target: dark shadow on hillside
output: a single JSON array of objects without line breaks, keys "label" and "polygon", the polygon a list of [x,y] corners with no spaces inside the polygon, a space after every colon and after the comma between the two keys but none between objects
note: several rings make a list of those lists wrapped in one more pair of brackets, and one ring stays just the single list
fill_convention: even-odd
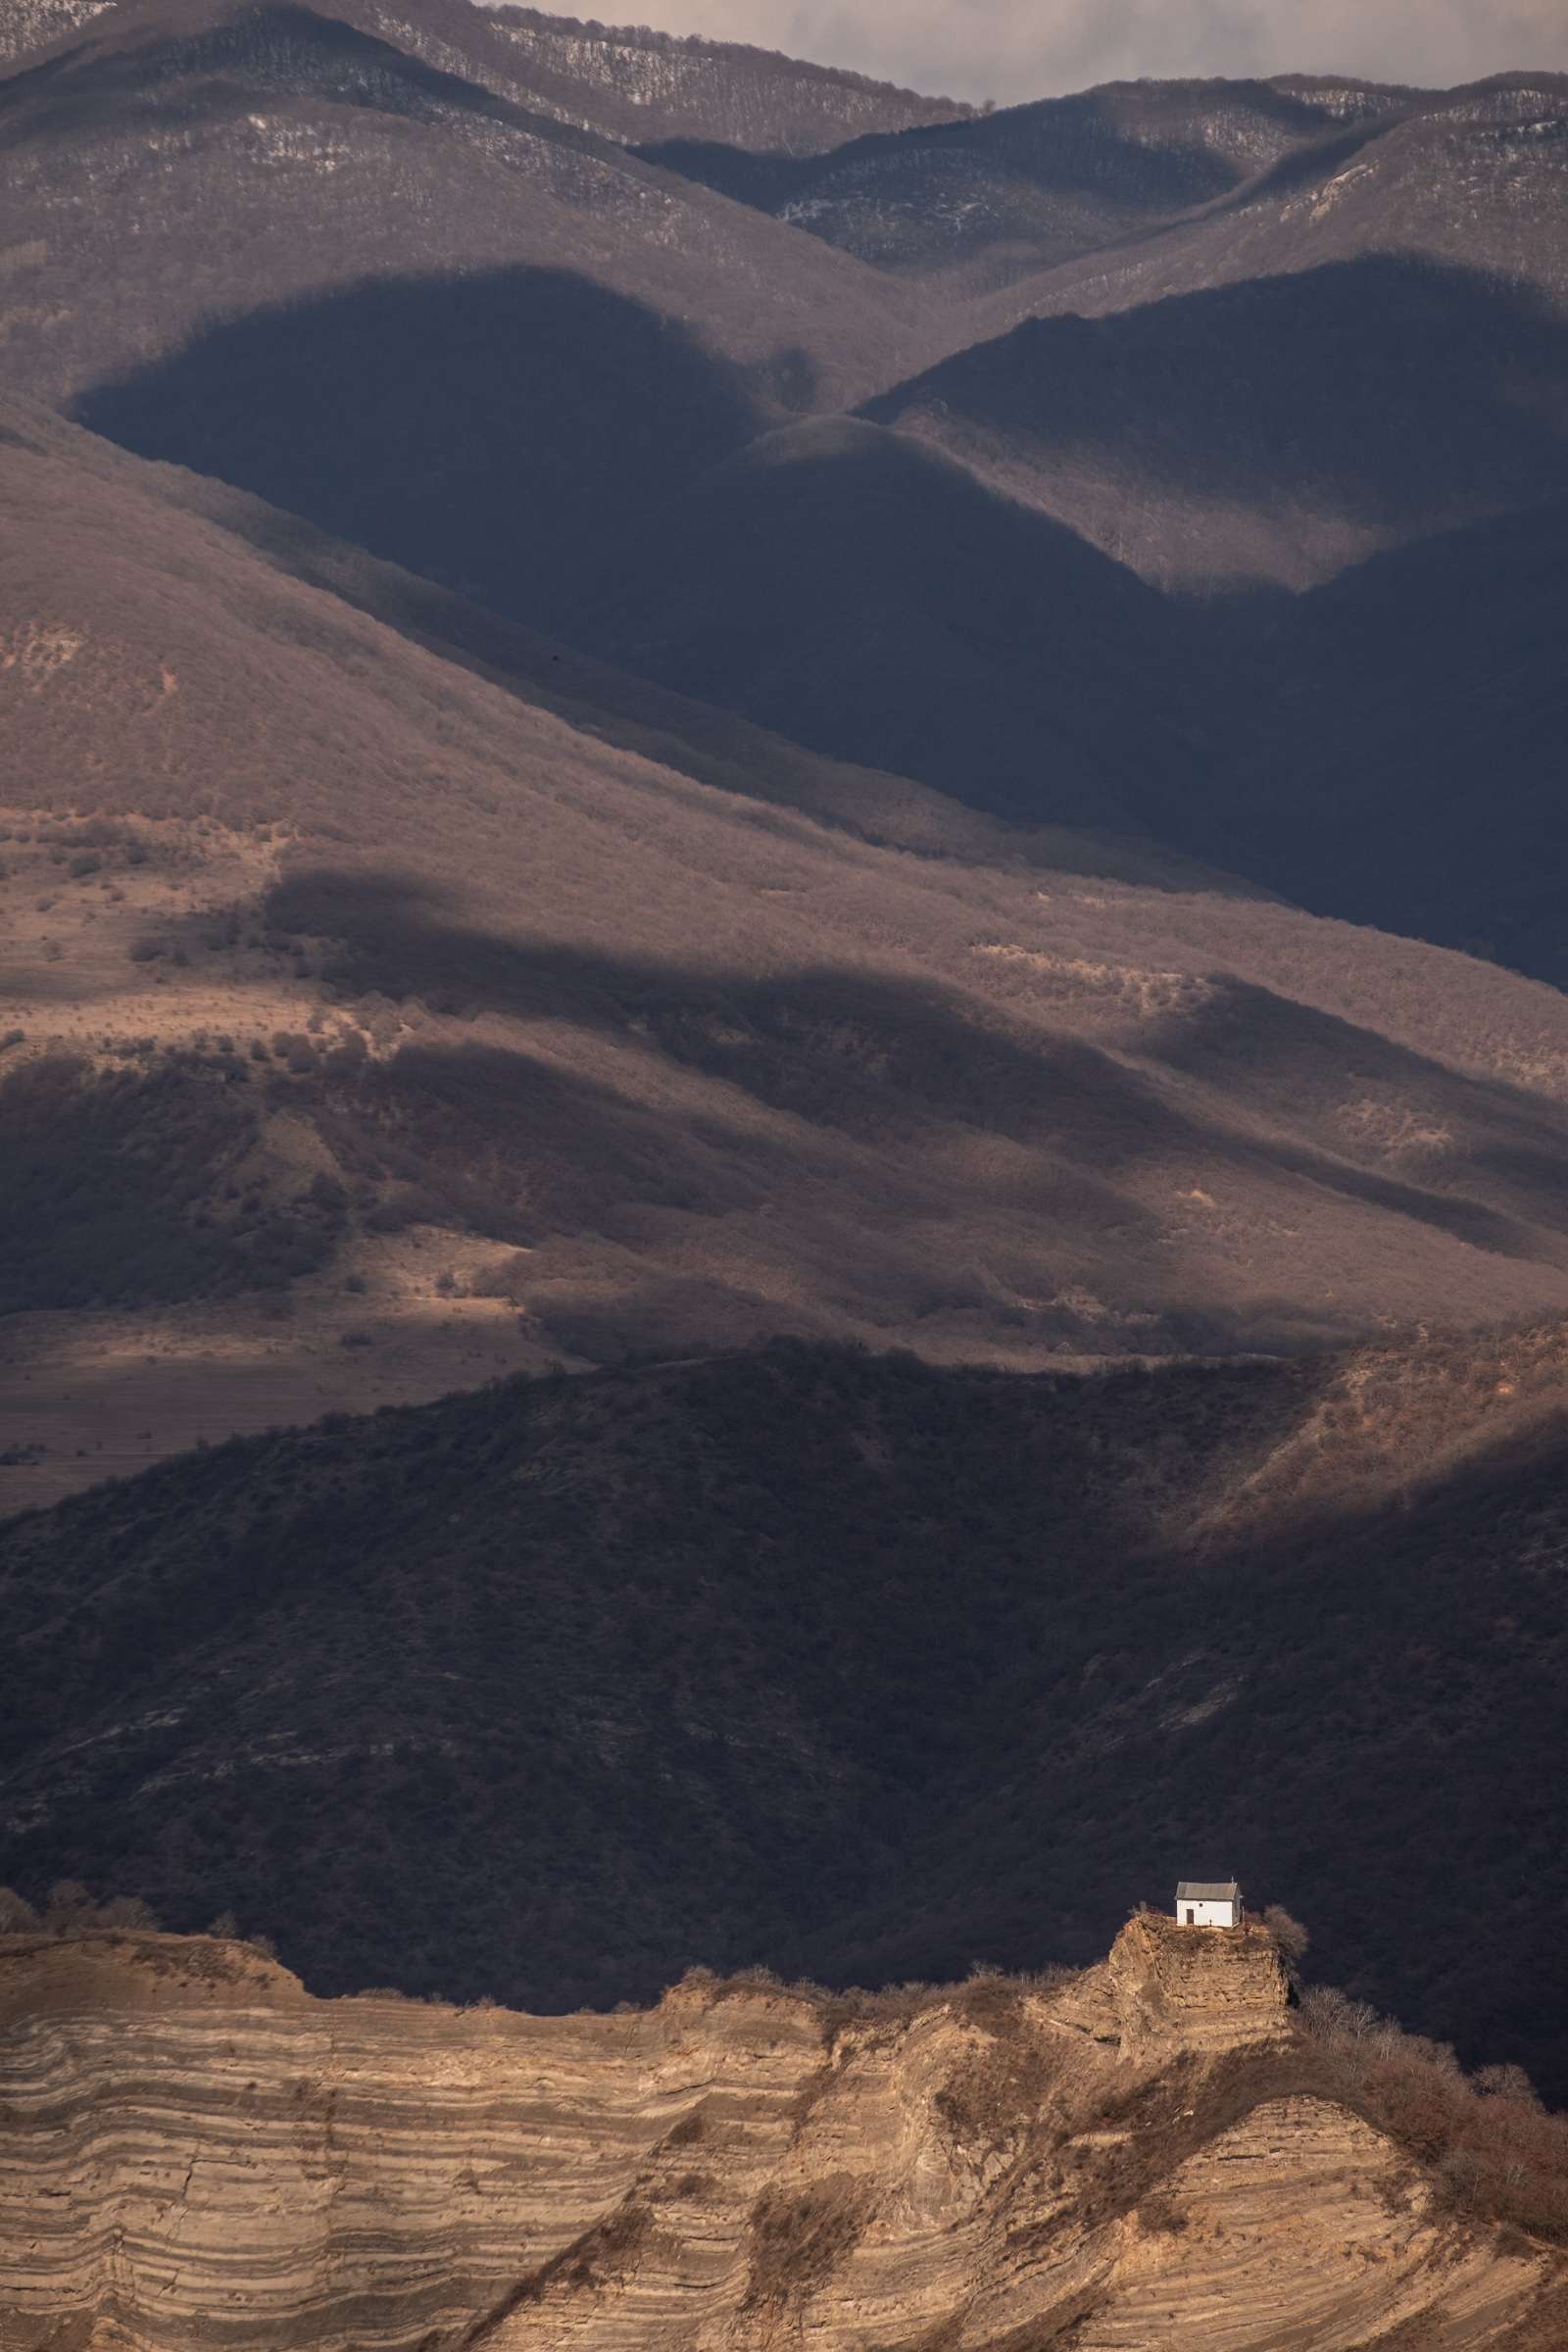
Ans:
[{"label": "dark shadow on hillside", "polygon": [[519,267],[458,278],[382,279],[218,325],[173,357],[87,394],[75,405],[76,419],[134,452],[215,475],[513,615],[541,617],[602,568],[618,543],[704,469],[741,445],[755,428],[752,401],[736,370],[708,355],[685,327],[571,272]]},{"label": "dark shadow on hillside", "polygon": [[[1442,1065],[1369,1029],[1250,983],[1231,978],[1213,983],[1207,1001],[1152,1030],[1142,1050],[1164,1065],[1213,1085],[1231,1104],[1298,1118],[1311,1114],[1343,1124],[1346,1152],[1377,1157],[1379,1129],[1363,1135],[1345,1121],[1359,1097],[1374,1107],[1390,1106],[1391,1175],[1370,1175],[1368,1184],[1404,1196],[1418,1175],[1436,1192],[1452,1169],[1463,1183],[1486,1170],[1518,1215],[1568,1232],[1568,1112],[1540,1093]],[[1418,1124],[1440,1118],[1447,1133],[1416,1147],[1408,1168],[1398,1171],[1398,1115],[1419,1104]],[[1471,1203],[1453,1199],[1454,1219],[1462,1220]],[[1479,1232],[1467,1237],[1491,1247]]]},{"label": "dark shadow on hillside", "polygon": [[1568,325],[1529,293],[1461,268],[1385,254],[1182,296],[1091,319],[1071,315],[1027,320],[1007,335],[959,355],[865,406],[863,416],[893,425],[908,411],[939,406],[950,419],[1174,489],[1216,501],[1303,499],[1367,524],[1435,526],[1446,517],[1568,493],[1568,439],[1557,421],[1568,381]]},{"label": "dark shadow on hillside", "polygon": [[[237,1178],[258,1139],[259,1119],[249,1069],[236,1057],[174,1054],[156,1069],[95,1069],[87,1056],[60,1053],[24,1063],[3,1080],[0,1108],[6,1147],[0,1154],[0,1315],[41,1309],[145,1306],[283,1286],[326,1263],[342,1231],[344,1202],[334,1187],[311,1192],[304,1183],[293,1199],[241,1200]],[[237,1202],[231,1214],[216,1218],[211,1209],[224,1184]]]},{"label": "dark shadow on hillside", "polygon": [[718,704],[827,755],[914,777],[970,805],[1015,819],[1179,839],[1204,790],[1204,649],[1191,616],[1062,524],[993,492],[963,468],[867,423],[833,418],[788,428],[706,476],[682,501],[676,526],[644,529],[598,590],[557,623],[575,644],[702,702]]},{"label": "dark shadow on hillside", "polygon": [[1345,166],[1391,129],[1391,117],[1380,115],[1336,130],[1287,154],[1213,206],[1212,212],[1226,214],[1243,211],[1261,201],[1275,199],[1319,182],[1325,174]]},{"label": "dark shadow on hillside", "polygon": [[[883,1150],[912,1144],[938,1120],[1007,1137],[1049,1154],[1031,1191],[1042,1214],[1064,1178],[1079,1216],[1093,1204],[1077,1189],[1149,1157],[1171,1156],[1187,1166],[1212,1149],[1446,1232],[1471,1246],[1525,1259],[1539,1254],[1529,1232],[1512,1218],[1470,1199],[1383,1173],[1277,1134],[1220,1131],[1176,1103],[1124,1062],[1095,1046],[984,1017],[943,986],[860,970],[827,969],[761,978],[730,976],[585,950],[569,943],[507,938],[449,921],[428,890],[397,877],[369,878],[324,870],[299,875],[273,892],[268,913],[279,929],[329,935],[345,941],[344,984],[396,997],[416,996],[450,1013],[494,1009],[524,1018],[555,1018],[653,1046],[675,1062],[732,1086],[772,1109]],[[1154,1223],[1143,1210],[1105,1190],[1102,1204],[1124,1238]]]},{"label": "dark shadow on hillside", "polygon": [[310,931],[345,942],[340,984],[396,998],[416,997],[440,1011],[463,1017],[488,1010],[531,1020],[554,1019],[630,1043],[645,1040],[670,1059],[810,1125],[890,1147],[913,1138],[932,1119],[956,1121],[1041,1145],[1087,1172],[1193,1142],[1181,1115],[1139,1076],[1097,1048],[1064,1038],[1030,1039],[1001,1021],[984,1021],[941,984],[832,967],[759,978],[606,954],[563,941],[507,937],[450,920],[433,895],[416,882],[318,869],[280,884],[268,898],[268,920],[281,931]]},{"label": "dark shadow on hillside", "polygon": [[1232,630],[1270,665],[1276,685],[1245,713],[1225,782],[1225,834],[1238,863],[1313,909],[1479,953],[1561,987],[1568,983],[1559,875],[1568,857],[1568,685],[1560,616],[1568,605],[1568,508],[1559,502],[1385,553],[1298,599],[1265,600],[1233,610]]},{"label": "dark shadow on hillside", "polygon": [[404,569],[368,557],[300,517],[245,497],[213,501],[210,484],[195,484],[191,506],[255,550],[284,578],[318,587],[524,703],[554,712],[569,724],[729,794],[798,811],[873,843],[925,856],[1118,879],[1164,892],[1210,892],[1230,898],[1267,895],[1231,873],[1187,861],[1178,851],[1138,835],[1036,827],[992,816],[912,778],[831,760],[716,705],[675,693],[631,669],[619,669]]}]

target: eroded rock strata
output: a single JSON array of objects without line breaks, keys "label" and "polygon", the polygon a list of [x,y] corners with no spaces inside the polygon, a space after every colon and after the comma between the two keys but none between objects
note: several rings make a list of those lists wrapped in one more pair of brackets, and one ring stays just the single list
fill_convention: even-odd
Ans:
[{"label": "eroded rock strata", "polygon": [[201,2344],[271,2352],[447,2352],[461,2346],[761,2352],[786,2344],[858,2352],[1015,2352],[1070,2342],[1080,2352],[1148,2352],[1180,2339],[1215,2352],[1346,2352],[1387,2342],[1459,2348],[1548,2346],[1560,2283],[1551,2250],[1456,2221],[1408,2153],[1296,2071],[1285,1976],[1266,1936],[1183,1931],[1144,1914],[1129,1924],[1104,1967],[1037,1989],[986,1979],[949,1992],[855,2003],[692,1979],[648,2012],[546,2018],[368,1995],[323,2002],[247,1946],[141,1934],[0,1942],[0,2343],[9,2351],[175,2352]]}]

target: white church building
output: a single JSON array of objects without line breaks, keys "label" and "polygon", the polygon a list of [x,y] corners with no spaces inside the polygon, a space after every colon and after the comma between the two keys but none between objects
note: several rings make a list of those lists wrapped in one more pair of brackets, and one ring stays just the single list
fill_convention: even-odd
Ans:
[{"label": "white church building", "polygon": [[1176,1920],[1189,1927],[1233,1928],[1243,1924],[1245,1915],[1240,1886],[1234,1880],[1225,1883],[1179,1882],[1176,1892]]}]

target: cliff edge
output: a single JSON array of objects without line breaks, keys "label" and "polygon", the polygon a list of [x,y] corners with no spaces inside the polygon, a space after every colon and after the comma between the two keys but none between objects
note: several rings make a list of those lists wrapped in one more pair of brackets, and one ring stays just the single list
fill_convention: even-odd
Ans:
[{"label": "cliff edge", "polygon": [[1117,1937],[1107,1962],[1123,2054],[1135,2060],[1186,2050],[1212,2054],[1247,2049],[1282,2048],[1291,2040],[1289,1977],[1275,1937],[1261,1924],[1193,1930],[1152,1910],[1136,1913]]},{"label": "cliff edge", "polygon": [[689,1980],[648,2012],[544,2018],[374,1995],[317,2001],[284,1970],[215,1939],[116,1934],[0,1942],[0,2342],[8,2352],[186,2352],[211,2345],[246,2352],[755,2352],[809,2344],[817,2352],[1145,2351],[1189,2339],[1213,2352],[1345,2352],[1393,2341],[1470,2352],[1544,2352],[1568,2339],[1558,2255],[1544,2241],[1457,2215],[1435,2175],[1329,2085],[1287,2015],[1283,1975],[1250,1931],[1233,1938],[1136,1918],[1102,1967],[1063,1982],[981,1978],[946,1991],[842,1998],[757,1981]]}]

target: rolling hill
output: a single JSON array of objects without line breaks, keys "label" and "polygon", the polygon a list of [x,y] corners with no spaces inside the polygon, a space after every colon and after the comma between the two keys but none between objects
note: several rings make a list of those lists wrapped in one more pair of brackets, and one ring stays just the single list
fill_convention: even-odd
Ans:
[{"label": "rolling hill", "polygon": [[213,485],[142,464],[36,412],[17,415],[1,456],[10,512],[1,686],[28,798],[6,812],[5,1071],[10,1494],[44,1496],[201,1437],[442,1389],[498,1371],[798,1332],[915,1346],[935,1357],[1028,1365],[1127,1351],[1295,1348],[1438,1312],[1477,1322],[1568,1302],[1562,1201],[1568,1016],[1556,993],[1439,951],[1315,919],[1131,838],[1004,826],[890,777],[833,764],[526,636]]},{"label": "rolling hill", "polygon": [[835,418],[799,423],[758,440],[700,479],[624,553],[612,575],[558,618],[563,634],[691,698],[729,707],[822,753],[915,776],[959,801],[1009,816],[1171,838],[1201,807],[1208,645],[1176,609],[1078,536],[986,488],[969,472],[866,420]]},{"label": "rolling hill", "polygon": [[[662,33],[644,27],[593,24],[524,7],[501,6],[489,12],[489,24],[518,53],[529,89],[557,91],[562,109],[585,109],[595,127],[628,145],[686,139],[790,157],[829,153],[852,137],[893,132],[942,121],[966,120],[974,110],[958,102],[921,94],[745,44]],[[466,49],[475,46],[471,28],[462,34]]]},{"label": "rolling hill", "polygon": [[1115,83],[1071,96],[1027,103],[968,121],[887,126],[808,157],[708,136],[649,140],[641,152],[794,224],[880,269],[943,279],[946,291],[987,293],[1093,253],[1129,245],[1250,185],[1286,158],[1314,153],[1352,127],[1364,135],[1420,104],[1419,94],[1354,84],[1321,85],[1284,80]]},{"label": "rolling hill", "polygon": [[1254,675],[1280,677],[1282,690],[1260,701],[1232,769],[1219,829],[1231,859],[1318,910],[1444,942],[1568,986],[1557,862],[1568,757],[1568,695],[1557,617],[1568,599],[1568,512],[1561,504],[1503,517],[1387,554],[1296,600],[1265,601],[1238,621],[1242,642],[1252,632]]},{"label": "rolling hill", "polygon": [[1094,315],[1209,286],[1383,253],[1475,267],[1561,299],[1567,290],[1561,231],[1565,191],[1563,122],[1568,76],[1519,72],[1446,91],[1427,91],[1318,77],[1116,83],[959,122],[890,126],[811,157],[777,152],[757,141],[728,145],[710,135],[648,141],[640,151],[891,273],[926,282],[941,299],[973,298],[1000,318],[1068,309]]},{"label": "rolling hill", "polygon": [[[121,0],[35,46],[0,89],[22,235],[11,256],[10,379],[130,448],[233,485],[491,611],[830,756],[901,774],[1007,819],[1141,833],[1321,908],[1448,943],[1484,942],[1548,979],[1560,975],[1549,920],[1524,912],[1544,860],[1503,841],[1407,887],[1403,859],[1349,841],[1325,870],[1348,744],[1389,740],[1407,784],[1388,830],[1454,840],[1498,751],[1526,777],[1554,761],[1550,683],[1521,685],[1501,737],[1446,720],[1396,631],[1374,624],[1377,663],[1334,670],[1321,608],[1252,591],[1326,582],[1396,547],[1448,540],[1480,612],[1529,586],[1467,526],[1555,514],[1565,494],[1561,78],[1522,74],[1447,94],[1320,83],[1136,85],[963,121],[920,120],[924,102],[764,56],[430,0],[395,23],[360,4],[268,14],[215,0]],[[879,219],[983,238],[987,207],[945,190],[953,157],[1027,201],[1109,208],[1057,236],[1057,259],[987,293],[939,254],[898,266],[813,210],[764,209],[650,161],[665,134],[725,146],[757,172],[848,172]],[[1453,644],[1412,564],[1407,644]],[[1486,709],[1540,650],[1481,675],[1482,626],[1467,658]],[[204,221],[199,254],[150,229],[171,216]],[[1140,597],[1126,571],[1210,600]]]},{"label": "rolling hill", "polygon": [[1386,253],[1216,285],[1087,318],[1071,313],[1031,318],[995,342],[977,344],[866,405],[864,416],[946,451],[1024,504],[1052,515],[1155,582],[1207,592],[1270,581],[1301,589],[1397,544],[1560,500],[1568,480],[1568,314],[1518,282],[1473,268]]},{"label": "rolling hill", "polygon": [[[123,0],[18,62],[0,87],[0,150],[9,160],[8,387],[58,403],[167,362],[210,329],[371,285],[406,307],[409,342],[434,359],[417,308],[422,287],[534,270],[556,271],[657,316],[678,346],[683,322],[698,325],[719,361],[738,365],[760,400],[854,397],[889,380],[894,353],[929,349],[907,300],[847,258],[639,160],[617,141],[564,116],[551,90],[536,104],[524,51],[463,0],[421,0],[407,29],[365,0],[325,8],[237,0]],[[545,369],[625,366],[596,338],[592,304],[575,339],[558,317],[532,337]],[[514,301],[492,298],[488,316],[530,337],[525,277]],[[349,354],[337,398],[348,402],[365,381]]]}]

